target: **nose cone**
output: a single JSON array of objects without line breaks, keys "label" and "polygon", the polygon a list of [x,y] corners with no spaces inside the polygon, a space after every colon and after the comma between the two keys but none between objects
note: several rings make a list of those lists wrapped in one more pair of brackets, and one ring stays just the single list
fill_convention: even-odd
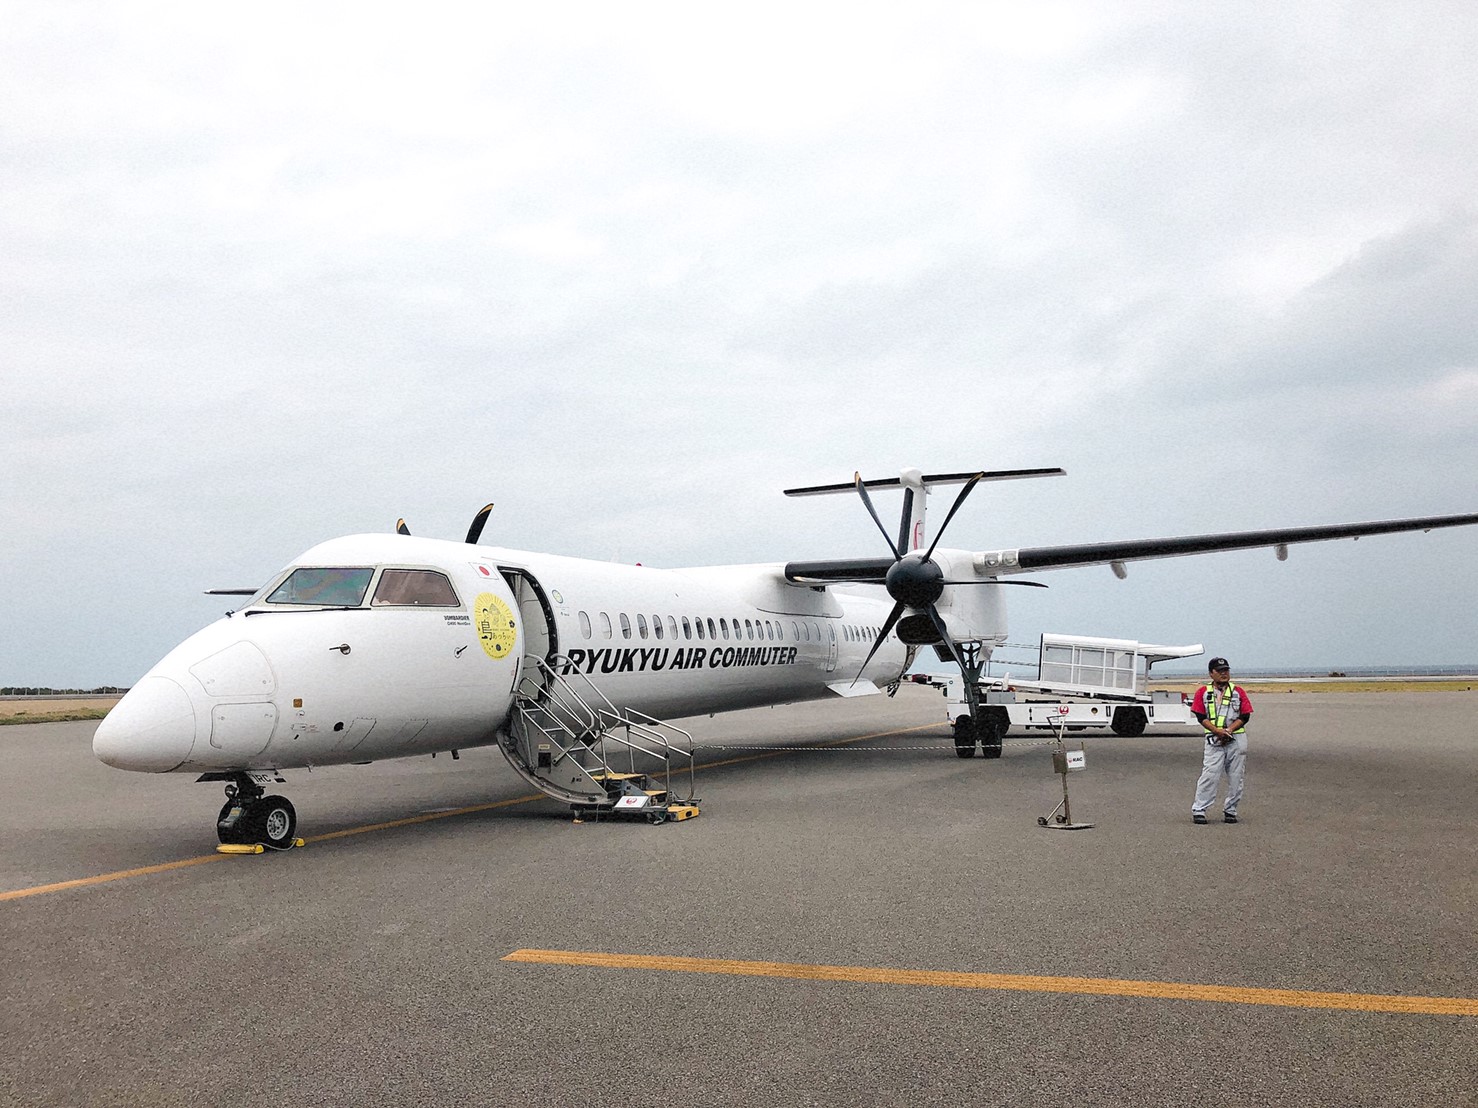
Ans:
[{"label": "nose cone", "polygon": [[93,747],[95,756],[108,765],[121,769],[148,772],[166,772],[178,767],[188,756],[196,737],[196,718],[189,696],[179,684],[169,678],[150,676],[143,679],[111,710],[95,732]]}]

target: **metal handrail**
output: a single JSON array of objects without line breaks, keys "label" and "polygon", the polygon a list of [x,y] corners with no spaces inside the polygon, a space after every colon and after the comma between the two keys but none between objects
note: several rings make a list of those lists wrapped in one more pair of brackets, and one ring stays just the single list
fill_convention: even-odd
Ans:
[{"label": "metal handrail", "polygon": [[[691,801],[695,786],[694,757],[691,736],[681,728],[632,709],[619,709],[582,673],[576,672],[593,704],[559,671],[568,667],[571,659],[557,654],[546,659],[528,655],[516,691],[515,712],[526,728],[532,728],[557,754],[551,761],[551,766],[569,761],[603,794],[607,786],[574,756],[579,750],[590,751],[607,777],[613,772],[608,741],[625,750],[631,773],[635,774],[638,753],[661,763],[664,791],[671,797],[672,755],[686,757]],[[538,786],[554,788],[563,799],[569,799],[573,792],[547,782],[526,764],[524,775]],[[664,731],[683,738],[686,749],[663,736]],[[561,742],[561,736],[574,742]]]}]

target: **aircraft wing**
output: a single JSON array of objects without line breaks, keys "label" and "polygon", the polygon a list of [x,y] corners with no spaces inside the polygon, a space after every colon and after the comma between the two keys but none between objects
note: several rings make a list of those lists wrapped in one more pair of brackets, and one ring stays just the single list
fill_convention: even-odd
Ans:
[{"label": "aircraft wing", "polygon": [[1172,557],[1262,547],[1280,548],[1294,544],[1400,532],[1419,531],[1478,524],[1478,513],[1369,522],[1085,544],[1028,548],[981,553],[975,560],[975,569],[984,574],[1019,572]]},{"label": "aircraft wing", "polygon": [[[1478,513],[1305,527],[989,551],[974,555],[974,569],[984,577],[1042,570],[1107,564],[1263,547],[1281,548],[1293,544],[1478,524]],[[845,583],[882,583],[895,559],[881,557],[787,562],[783,574],[791,584],[810,586]]]}]

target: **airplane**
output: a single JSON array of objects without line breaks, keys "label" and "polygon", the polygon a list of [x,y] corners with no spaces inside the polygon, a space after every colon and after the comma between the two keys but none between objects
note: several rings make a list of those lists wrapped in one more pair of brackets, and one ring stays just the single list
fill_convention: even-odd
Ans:
[{"label": "airplane", "polygon": [[[1061,546],[970,551],[941,547],[944,532],[974,488],[982,482],[1064,476],[1055,468],[931,474],[907,468],[898,477],[787,489],[789,496],[857,494],[888,547],[879,557],[671,569],[619,564],[479,545],[492,504],[477,513],[463,542],[413,536],[402,519],[394,532],[337,537],[309,549],[259,588],[210,590],[248,599],[171,650],[124,695],[94,733],[94,756],[120,770],[193,773],[226,786],[216,832],[223,847],[290,848],[298,820],[290,800],[266,791],[285,771],[498,746],[520,776],[579,811],[634,805],[652,822],[695,815],[635,771],[638,755],[670,774],[673,757],[692,752],[689,737],[662,719],[827,698],[875,694],[897,685],[924,647],[959,666],[970,703],[954,734],[957,755],[1000,757],[1004,730],[979,703],[975,688],[993,649],[1006,641],[1005,585],[1046,587],[1019,575],[1106,564],[1122,579],[1130,561],[1272,546],[1283,561],[1291,544],[1478,524],[1478,513]],[[933,489],[962,485],[933,540],[926,543],[926,500]],[[902,489],[903,507],[896,533],[883,524],[869,490]],[[607,743],[633,768],[621,773]]]}]

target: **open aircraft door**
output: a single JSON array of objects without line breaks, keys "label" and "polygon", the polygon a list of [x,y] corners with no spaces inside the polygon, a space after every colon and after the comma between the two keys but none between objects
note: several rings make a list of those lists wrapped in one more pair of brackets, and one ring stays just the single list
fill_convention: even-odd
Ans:
[{"label": "open aircraft door", "polygon": [[519,567],[499,566],[499,570],[512,591],[518,605],[519,622],[525,636],[523,654],[543,660],[549,660],[559,649],[558,636],[553,609],[542,586],[527,570]]}]

